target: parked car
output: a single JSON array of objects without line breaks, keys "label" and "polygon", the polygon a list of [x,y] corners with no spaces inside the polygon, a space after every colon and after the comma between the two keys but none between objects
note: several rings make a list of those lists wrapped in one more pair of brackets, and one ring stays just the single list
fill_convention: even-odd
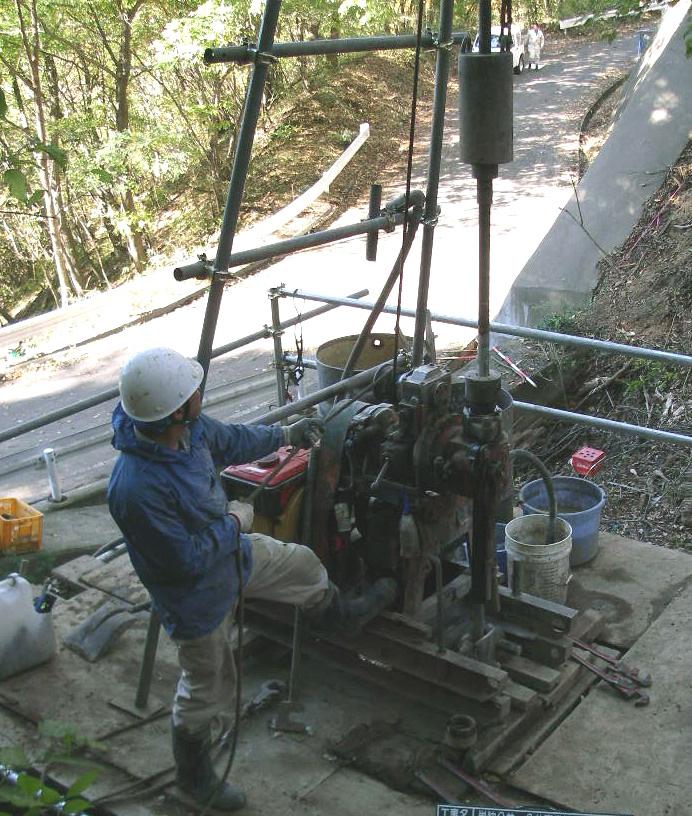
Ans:
[{"label": "parked car", "polygon": [[[511,45],[510,50],[513,57],[513,68],[515,74],[521,74],[527,61],[526,50],[526,30],[522,28],[519,24],[512,24],[511,29]],[[500,40],[501,32],[500,26],[491,26],[491,52],[500,52],[501,48]],[[479,51],[479,35],[476,35],[472,49],[475,53]]]}]

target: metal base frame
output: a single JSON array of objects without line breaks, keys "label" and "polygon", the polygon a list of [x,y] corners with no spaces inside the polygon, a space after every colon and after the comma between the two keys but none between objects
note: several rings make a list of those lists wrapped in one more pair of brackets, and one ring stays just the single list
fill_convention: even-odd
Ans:
[{"label": "metal base frame", "polygon": [[[507,628],[507,637],[535,644],[521,656],[500,651],[497,665],[491,665],[447,649],[440,653],[433,638],[433,628],[426,621],[437,605],[434,595],[424,603],[420,620],[395,613],[384,613],[356,637],[303,637],[302,652],[345,670],[359,678],[450,716],[464,714],[474,718],[478,727],[478,741],[464,756],[464,768],[475,775],[488,767],[496,757],[510,749],[514,740],[526,740],[529,730],[550,718],[553,711],[571,708],[583,693],[586,671],[569,659],[572,644],[565,635],[591,640],[601,631],[603,620],[593,613],[583,613],[526,596],[514,596],[507,592],[501,594],[502,612],[496,623]],[[255,633],[291,647],[293,622],[291,608],[280,604],[253,601],[246,603],[245,622]],[[555,609],[568,621],[568,630],[558,636],[553,630]],[[445,587],[444,598],[456,602],[459,579]],[[536,624],[531,632],[524,625],[532,620]]]}]

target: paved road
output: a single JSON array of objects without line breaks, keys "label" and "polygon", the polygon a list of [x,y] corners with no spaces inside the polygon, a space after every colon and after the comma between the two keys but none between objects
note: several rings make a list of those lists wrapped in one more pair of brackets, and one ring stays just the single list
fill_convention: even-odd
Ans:
[{"label": "paved road", "polygon": [[[551,58],[549,50],[542,70],[515,77],[515,162],[502,168],[496,185],[493,215],[491,311],[498,309],[518,273],[569,197],[577,153],[579,121],[608,72],[627,69],[635,60],[634,40],[627,38],[610,44],[588,43],[572,53]],[[202,300],[156,320],[51,358],[42,368],[0,388],[0,430],[114,385],[121,362],[135,350],[152,345],[170,345],[189,355],[196,353],[206,301]],[[251,278],[226,289],[214,345],[219,345],[252,333],[270,321],[267,289],[278,284],[341,296],[368,286],[374,299],[389,271],[400,245],[400,234],[381,237],[378,261],[371,265],[364,260],[364,239],[353,239],[335,246],[291,256]],[[450,85],[439,197],[442,212],[436,233],[429,305],[436,312],[476,318],[477,273],[475,184],[468,169],[457,161],[457,100],[455,80]],[[104,405],[39,431],[2,444],[2,455],[28,456],[67,435],[106,422],[111,405]],[[361,311],[341,309],[304,325],[304,348],[316,348],[327,339],[358,332],[366,317]],[[267,370],[269,343],[262,340],[233,358],[214,361],[209,385]],[[46,481],[40,471],[3,476],[0,456],[0,491],[3,495],[44,496]],[[74,464],[64,476],[66,489],[109,473],[111,455],[105,444],[84,473]],[[405,269],[403,305],[415,308],[419,257],[415,246]],[[466,343],[474,332],[440,325],[437,346]],[[418,145],[414,185],[424,189],[427,147],[422,133]],[[282,316],[287,317],[315,306],[308,302],[282,301]],[[344,214],[337,223],[352,223],[364,217],[365,205]],[[383,315],[377,328],[391,330],[393,319]],[[413,320],[402,322],[404,332],[412,332]],[[294,344],[290,332],[284,339],[287,349]],[[396,195],[403,186],[387,192]]]}]

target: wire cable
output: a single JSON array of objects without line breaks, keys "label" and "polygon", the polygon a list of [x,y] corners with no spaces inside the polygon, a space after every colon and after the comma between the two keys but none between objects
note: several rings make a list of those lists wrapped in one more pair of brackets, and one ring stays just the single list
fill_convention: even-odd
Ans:
[{"label": "wire cable", "polygon": [[[415,136],[417,103],[420,71],[420,60],[425,4],[425,0],[419,0],[417,20],[416,46],[415,53],[408,150],[402,242],[402,249],[405,245],[406,237],[409,229],[410,209],[410,197]],[[398,285],[396,322],[395,327],[392,378],[392,400],[394,405],[398,405],[398,399],[396,386],[397,380],[397,361],[399,350],[400,325],[402,302],[404,261],[402,252],[400,256],[399,287]]]},{"label": "wire cable", "polygon": [[242,548],[239,535],[238,547],[235,552],[235,560],[239,581],[237,617],[238,639],[236,670],[236,682],[235,701],[234,724],[229,754],[224,770],[199,816],[205,816],[213,806],[214,799],[226,783],[234,762],[237,747],[241,717],[242,676],[243,672],[243,641],[244,619],[244,597],[242,563]]}]

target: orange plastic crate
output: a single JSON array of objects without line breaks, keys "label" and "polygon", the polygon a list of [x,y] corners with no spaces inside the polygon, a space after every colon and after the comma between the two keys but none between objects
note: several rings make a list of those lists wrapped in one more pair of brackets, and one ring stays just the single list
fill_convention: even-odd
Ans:
[{"label": "orange plastic crate", "polygon": [[38,550],[42,546],[43,514],[17,498],[0,498],[0,553],[4,554],[13,553],[20,553]]}]

